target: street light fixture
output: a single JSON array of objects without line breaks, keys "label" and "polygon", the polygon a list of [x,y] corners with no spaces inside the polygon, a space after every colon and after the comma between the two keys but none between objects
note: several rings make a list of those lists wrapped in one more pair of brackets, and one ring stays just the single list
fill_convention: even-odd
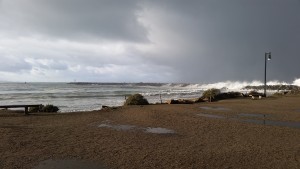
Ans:
[{"label": "street light fixture", "polygon": [[271,60],[271,52],[267,52],[269,53],[265,53],[265,74],[264,78],[265,76],[264,81],[264,95],[266,98],[266,79],[267,81],[266,77],[267,65],[267,60]]}]

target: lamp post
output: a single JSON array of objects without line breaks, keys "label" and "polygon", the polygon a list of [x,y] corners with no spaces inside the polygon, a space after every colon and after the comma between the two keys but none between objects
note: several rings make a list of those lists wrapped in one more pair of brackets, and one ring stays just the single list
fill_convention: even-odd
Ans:
[{"label": "lamp post", "polygon": [[264,95],[266,98],[266,79],[267,81],[266,77],[267,65],[267,60],[271,60],[271,52],[267,53],[265,53],[265,72],[264,76],[265,74],[264,79]]}]

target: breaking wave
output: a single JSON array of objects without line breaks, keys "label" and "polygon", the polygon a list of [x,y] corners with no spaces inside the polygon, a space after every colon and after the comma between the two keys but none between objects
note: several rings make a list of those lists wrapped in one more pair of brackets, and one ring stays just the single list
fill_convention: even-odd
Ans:
[{"label": "breaking wave", "polygon": [[[182,88],[191,89],[206,90],[211,88],[215,88],[220,89],[231,91],[238,91],[242,90],[247,86],[260,86],[264,84],[264,82],[256,80],[250,82],[244,81],[228,81],[212,83],[204,84],[175,84],[173,83],[169,84],[165,84],[164,87],[170,87],[177,88],[175,87]],[[292,83],[289,83],[282,81],[275,80],[267,82],[267,85],[293,85],[300,86],[300,77],[299,79],[295,79]]]},{"label": "breaking wave", "polygon": [[[212,88],[216,88],[221,89],[222,92],[232,91],[247,92],[246,86],[259,86],[264,84],[260,81],[253,81],[249,82],[245,81],[224,81],[226,82],[221,82],[206,84],[173,83],[82,83],[78,84],[56,83],[0,83],[0,104],[37,104],[35,103],[44,104],[53,104],[57,106],[64,112],[101,109],[101,105],[112,106],[119,106],[124,103],[126,96],[137,93],[144,95],[150,103],[154,103],[171,99],[188,98],[196,98],[201,97],[203,91]],[[279,81],[269,81],[267,85],[293,85],[300,86],[300,78],[299,78],[290,83]],[[267,91],[270,93],[273,91]]]}]

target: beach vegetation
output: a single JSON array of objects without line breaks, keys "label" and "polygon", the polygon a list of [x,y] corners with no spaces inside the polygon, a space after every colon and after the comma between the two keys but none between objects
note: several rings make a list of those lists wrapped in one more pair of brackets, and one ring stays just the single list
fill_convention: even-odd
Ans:
[{"label": "beach vegetation", "polygon": [[33,113],[40,112],[41,112],[44,107],[44,105],[40,105],[39,107],[31,107],[29,108],[29,112]]},{"label": "beach vegetation", "polygon": [[150,103],[140,94],[136,94],[129,96],[126,100],[124,104],[125,105],[147,105]]},{"label": "beach vegetation", "polygon": [[56,106],[49,104],[48,103],[45,107],[45,105],[41,105],[38,107],[31,107],[29,108],[29,112],[33,113],[40,112],[58,112],[59,110],[60,109]]},{"label": "beach vegetation", "polygon": [[221,93],[220,89],[212,88],[213,89],[209,89],[205,91],[204,91],[201,98],[205,100],[207,100],[207,98],[210,102],[215,100],[216,96],[220,94]]},{"label": "beach vegetation", "polygon": [[287,93],[290,95],[300,95],[300,89],[296,88],[298,89],[293,89],[289,92]]},{"label": "beach vegetation", "polygon": [[218,89],[212,88],[213,89],[209,89],[205,91],[204,90],[202,97],[200,98],[202,102],[204,99],[204,101],[208,101],[210,102],[220,100],[236,98],[243,97],[245,96],[240,92],[228,92],[220,93],[222,92]]},{"label": "beach vegetation", "polygon": [[280,97],[285,95],[285,93],[281,92],[276,92],[275,94],[274,92],[272,96],[276,97]]},{"label": "beach vegetation", "polygon": [[60,109],[56,106],[49,104],[48,104],[42,109],[44,113],[45,112],[58,112],[59,110]]},{"label": "beach vegetation", "polygon": [[239,92],[224,92],[226,93],[221,93],[215,96],[215,100],[219,100],[228,99],[234,98],[243,97],[243,94]]}]

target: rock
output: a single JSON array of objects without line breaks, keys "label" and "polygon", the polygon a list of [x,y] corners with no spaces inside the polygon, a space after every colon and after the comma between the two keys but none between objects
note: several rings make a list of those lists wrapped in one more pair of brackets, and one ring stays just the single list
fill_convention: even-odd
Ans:
[{"label": "rock", "polygon": [[129,96],[124,104],[125,105],[149,105],[149,102],[140,94],[135,94],[130,96]]},{"label": "rock", "polygon": [[195,100],[194,98],[194,103],[206,102],[201,98],[196,98]]},{"label": "rock", "polygon": [[210,99],[208,98],[203,98],[202,100],[205,102],[210,102]]},{"label": "rock", "polygon": [[193,104],[194,102],[195,101],[184,99],[179,99],[178,102],[178,104]]},{"label": "rock", "polygon": [[[168,100],[167,103],[168,104],[192,104],[196,102],[197,101],[201,101],[198,99],[177,99],[179,100],[175,99],[170,99],[172,100]],[[201,100],[202,102],[202,99]]]},{"label": "rock", "polygon": [[168,100],[167,103],[170,104],[179,104],[179,101],[174,99],[170,99],[172,100]]},{"label": "rock", "polygon": [[102,105],[102,109],[108,109],[110,107],[108,106]]}]

